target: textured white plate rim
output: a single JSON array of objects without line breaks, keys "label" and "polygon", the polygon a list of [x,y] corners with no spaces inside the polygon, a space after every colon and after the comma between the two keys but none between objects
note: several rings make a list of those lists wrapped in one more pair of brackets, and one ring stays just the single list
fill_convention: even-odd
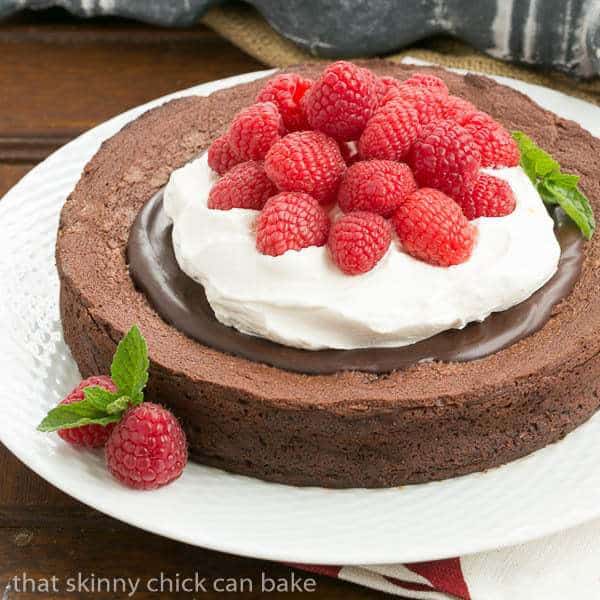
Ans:
[{"label": "textured white plate rim", "polygon": [[[143,493],[126,490],[104,475],[100,454],[79,452],[57,442],[54,437],[32,434],[35,422],[17,419],[11,429],[0,429],[0,440],[25,464],[50,483],[79,500],[113,517],[138,527],[179,541],[236,554],[293,562],[333,564],[364,564],[419,561],[473,553],[528,541],[586,521],[600,515],[600,487],[597,480],[570,477],[575,470],[570,462],[583,456],[580,446],[595,449],[595,459],[600,458],[600,448],[592,441],[599,438],[600,418],[596,417],[561,442],[501,468],[448,481],[391,490],[352,490],[336,491],[313,488],[303,489],[266,483],[191,464],[182,478],[171,486],[155,492]],[[265,536],[262,531],[240,521],[232,533],[224,522],[208,531],[177,512],[172,502],[189,487],[194,490],[198,478],[202,485],[224,486],[230,493],[237,489],[268,502],[272,497],[291,498],[297,502],[291,509],[284,503],[275,503],[286,522],[303,521],[291,540],[282,529]],[[103,140],[141,113],[172,98],[192,94],[204,94],[270,73],[263,71],[213,82],[175,93],[126,112],[89,131],[59,150],[25,176],[0,202],[0,228],[9,211],[18,210],[27,185],[52,186],[52,174],[68,159],[82,166]],[[498,77],[501,82],[520,89],[559,114],[572,118],[598,135],[600,109],[584,102],[538,86]],[[0,289],[0,352],[0,374],[4,377],[19,371],[20,361],[37,366],[36,357],[29,355],[26,341],[16,338],[9,326],[11,289]],[[527,503],[549,501],[550,506],[539,505],[544,517],[526,523],[502,514],[503,521],[493,522],[499,516],[488,511],[485,495],[509,488],[505,501],[513,500],[516,514],[520,492],[529,493]],[[423,529],[409,530],[415,523],[397,522],[409,513],[394,512],[407,496],[411,496],[410,509],[422,507],[433,497],[439,497],[439,510],[432,514],[442,525],[446,519],[455,519],[458,526],[447,539],[425,524],[430,522],[423,513]],[[548,466],[561,471],[560,486],[553,485],[554,496],[534,492],[545,482],[535,477],[539,466]],[[586,502],[570,503],[568,490],[576,487],[587,494]],[[0,390],[0,405],[8,407],[15,393],[9,386]],[[238,511],[248,510],[248,522],[259,507],[249,507],[245,495],[236,506]],[[11,256],[10,240],[1,239],[0,244],[1,256]],[[357,519],[357,515],[364,517],[386,510],[375,524]],[[77,177],[70,174],[63,184],[63,201]],[[467,510],[474,493],[478,496],[474,503],[480,509],[476,515]],[[322,512],[330,511],[331,525],[320,519]],[[479,529],[469,531],[469,523],[479,518]],[[33,404],[27,408],[37,415],[44,408]],[[551,505],[558,495],[566,501]],[[468,515],[460,514],[464,502]],[[17,380],[15,390],[26,384]],[[447,510],[456,496],[459,502]]]}]

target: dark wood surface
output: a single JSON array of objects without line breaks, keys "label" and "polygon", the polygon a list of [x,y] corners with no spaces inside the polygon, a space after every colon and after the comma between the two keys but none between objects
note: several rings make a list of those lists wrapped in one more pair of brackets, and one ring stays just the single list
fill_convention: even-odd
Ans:
[{"label": "dark wood surface", "polygon": [[[42,13],[28,13],[0,22],[0,197],[38,162],[61,145],[96,124],[124,110],[177,89],[239,73],[260,69],[262,65],[201,25],[187,30],[164,30],[130,22],[105,19],[81,24],[59,10]],[[126,598],[126,593],[67,592],[66,580],[80,572],[85,576],[141,578],[141,587],[163,572],[173,580],[198,574],[209,582],[219,578],[250,578],[255,590],[238,595],[245,598],[304,597],[331,599],[385,598],[382,594],[317,575],[315,593],[267,593],[260,590],[261,574],[290,581],[292,569],[280,564],[231,556],[181,544],[132,528],[88,508],[44,482],[0,445],[0,591],[3,600],[27,598]],[[7,590],[8,579],[25,573],[43,585],[43,578],[56,577],[61,591],[40,595]],[[155,593],[140,590],[133,598],[210,598],[239,597],[232,593]],[[294,571],[297,576],[308,577],[306,573]]]}]

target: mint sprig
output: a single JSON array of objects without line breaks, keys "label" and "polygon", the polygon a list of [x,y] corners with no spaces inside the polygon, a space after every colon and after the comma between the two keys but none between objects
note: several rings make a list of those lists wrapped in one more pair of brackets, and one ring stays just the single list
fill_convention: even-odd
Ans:
[{"label": "mint sprig", "polygon": [[59,405],[51,410],[38,427],[39,431],[48,432],[94,424],[105,426],[120,420],[123,413],[128,407],[143,403],[143,391],[147,382],[149,365],[147,344],[138,327],[134,325],[118,344],[111,366],[111,377],[117,389],[116,393],[97,386],[91,386],[84,389],[84,399],[78,402]]},{"label": "mint sprig", "polygon": [[531,138],[521,131],[514,131],[512,135],[519,147],[521,155],[521,166],[537,189],[544,202],[548,205],[559,205],[578,227],[586,239],[590,239],[594,232],[596,225],[594,215],[588,199],[579,188],[579,176],[561,172],[559,163],[537,145]]}]

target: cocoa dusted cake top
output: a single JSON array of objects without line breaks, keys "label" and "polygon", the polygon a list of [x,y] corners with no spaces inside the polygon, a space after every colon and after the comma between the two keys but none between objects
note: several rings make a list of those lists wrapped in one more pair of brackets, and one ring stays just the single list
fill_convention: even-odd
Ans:
[{"label": "cocoa dusted cake top", "polygon": [[[252,359],[302,372],[331,372],[338,369],[393,370],[424,360],[469,360],[490,354],[540,329],[553,307],[568,293],[579,273],[580,261],[567,259],[582,246],[562,226],[563,260],[548,205],[590,237],[595,223],[586,197],[577,190],[577,177],[561,173],[559,166],[521,131],[511,134],[504,126],[463,97],[451,95],[444,81],[435,75],[417,72],[404,80],[374,74],[367,68],[341,61],[326,67],[314,81],[295,73],[276,75],[263,86],[252,104],[233,115],[226,132],[212,143],[206,154],[173,173],[159,207],[148,206],[138,220],[129,250],[132,276],[162,316],[199,342]],[[547,289],[506,317],[489,320],[490,316],[523,304],[552,280]],[[286,348],[325,352],[313,357]],[[146,230],[163,226],[170,229],[162,235]],[[174,276],[162,283],[168,262]],[[376,348],[377,358],[361,350]],[[163,222],[158,214],[163,209],[168,218]],[[483,323],[464,332],[465,325]],[[171,235],[176,265],[170,253]]]},{"label": "cocoa dusted cake top", "polygon": [[[586,150],[588,135],[574,125],[558,119],[535,106],[531,101],[518,93],[493,83],[483,78],[472,76],[465,77],[452,75],[439,70],[429,69],[417,70],[413,68],[396,65],[390,65],[383,62],[372,61],[367,64],[378,77],[393,77],[400,82],[407,80],[417,72],[421,71],[442,79],[449,88],[449,97],[453,96],[461,99],[455,100],[457,112],[462,107],[469,107],[468,102],[485,112],[509,131],[521,130],[534,137],[538,144],[558,155],[565,170],[578,170],[572,159],[575,154],[588,162],[593,159]],[[177,121],[173,134],[176,134],[176,138],[170,135],[165,140],[165,148],[171,149],[162,156],[168,156],[160,165],[155,159],[152,164],[141,156],[135,162],[139,167],[129,167],[123,179],[116,177],[116,181],[121,181],[121,189],[128,188],[126,193],[132,198],[138,198],[145,203],[151,194],[143,191],[140,197],[141,189],[156,190],[162,179],[163,183],[173,170],[182,164],[181,158],[185,156],[184,161],[200,154],[202,150],[210,147],[209,141],[219,137],[218,132],[227,131],[236,118],[236,114],[243,113],[243,109],[253,104],[265,86],[264,81],[217,93],[206,102],[198,99],[191,99],[172,104],[171,113],[180,115],[176,119],[170,118],[171,123]],[[579,138],[572,146],[573,154],[565,161],[548,131],[560,121],[563,130],[575,127],[579,132],[575,138]],[[153,128],[161,128],[158,115],[153,114],[146,120],[142,119],[122,133],[119,151],[124,150],[128,133],[141,128],[146,129],[146,135],[153,135]],[[322,67],[301,68],[293,70],[303,79],[316,81],[322,73]],[[336,265],[340,277],[344,277],[351,281],[364,277],[368,277],[375,273],[380,265],[385,260],[385,256],[365,275],[347,275]],[[210,360],[202,364],[196,363],[194,372],[200,377],[204,377],[203,373],[212,364]],[[442,364],[436,366],[424,364],[419,366],[419,370],[435,369],[440,370],[460,368]],[[216,351],[214,355],[220,361],[237,361],[242,359]],[[144,294],[140,294],[141,302],[134,303],[137,310],[145,305],[152,311],[152,304],[148,305]],[[93,179],[102,174],[92,164],[87,168]],[[137,214],[135,208],[121,223],[131,223]],[[238,209],[233,208],[229,210],[209,209],[213,212],[224,213],[224,217]],[[251,370],[260,372],[264,365],[251,361],[252,365]],[[70,209],[68,205],[63,214],[63,224],[69,219]],[[392,227],[392,241],[389,246],[397,245],[395,227]],[[142,203],[136,202],[122,207],[128,211],[135,206],[140,207]],[[188,344],[185,337],[180,337],[178,343],[184,349]],[[393,105],[401,105],[403,101],[393,97],[389,102]],[[212,356],[211,349],[200,345],[202,352]],[[361,379],[361,374],[348,373],[345,377]],[[125,242],[130,231],[129,226],[125,229],[117,228],[123,231]],[[280,139],[274,143],[282,142],[291,134],[287,134],[282,137],[280,133]],[[352,163],[352,144],[350,144],[350,154],[346,158]],[[297,392],[303,396],[311,393],[304,389]],[[285,257],[285,253],[271,259],[276,261]],[[140,179],[142,172],[148,173],[144,182]],[[505,217],[495,217],[499,221],[510,218],[510,214]],[[434,267],[440,269],[451,270],[456,267]],[[117,319],[111,319],[114,325],[119,319],[119,315],[114,315]],[[427,266],[422,259],[412,257],[417,261]],[[506,356],[506,349],[491,357],[502,354]],[[475,361],[474,366],[481,367],[480,361]],[[207,136],[204,132],[208,129],[212,132]],[[586,181],[587,190],[588,194],[590,182]],[[202,128],[198,128],[197,122],[202,122]],[[59,257],[61,254],[61,242],[59,242]],[[164,136],[166,131],[163,123],[162,130]],[[108,303],[101,303],[108,310]],[[82,186],[88,177],[84,176]],[[177,352],[174,347],[173,358]],[[346,166],[346,174],[350,169]],[[65,230],[66,237],[70,236]],[[296,253],[301,254],[305,249]],[[349,211],[348,216],[354,213]],[[582,275],[585,276],[585,267]],[[423,92],[426,96],[429,92]]]}]

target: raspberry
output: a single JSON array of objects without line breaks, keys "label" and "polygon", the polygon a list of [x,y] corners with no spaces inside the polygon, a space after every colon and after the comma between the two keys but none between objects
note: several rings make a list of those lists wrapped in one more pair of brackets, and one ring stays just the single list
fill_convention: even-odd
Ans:
[{"label": "raspberry", "polygon": [[458,122],[468,114],[477,111],[477,108],[470,102],[460,97],[450,95],[447,99],[444,105],[441,118],[446,119],[454,120]]},{"label": "raspberry", "polygon": [[453,197],[459,194],[463,189],[470,190],[476,179],[480,165],[480,155],[478,147],[470,133],[453,121],[443,120],[431,123],[424,127],[419,138],[413,145],[408,157],[408,162],[412,169],[419,186],[436,188]]},{"label": "raspberry", "polygon": [[376,79],[375,84],[377,99],[380,104],[390,91],[391,89],[395,89],[400,88],[401,84],[400,80],[390,76],[384,76]]},{"label": "raspberry", "polygon": [[209,167],[220,175],[224,174],[230,169],[237,164],[240,163],[240,159],[235,155],[232,149],[227,135],[223,135],[213,141],[208,151],[208,163]]},{"label": "raspberry", "polygon": [[398,100],[403,100],[414,108],[417,113],[420,125],[424,125],[441,118],[444,103],[446,99],[444,96],[425,87],[403,83],[399,88],[392,88],[384,98],[381,104],[384,106],[393,101]]},{"label": "raspberry", "polygon": [[408,195],[417,189],[416,183],[409,167],[405,164],[394,161],[375,160],[357,162],[350,167],[342,180],[338,194],[338,202],[341,210],[347,213],[355,211],[366,211],[376,213],[388,218],[403,200]]},{"label": "raspberry", "polygon": [[278,256],[289,250],[299,250],[311,246],[322,246],[326,243],[330,225],[329,216],[319,203],[312,197],[305,193],[293,192],[283,192],[268,200],[258,218],[256,226],[256,246],[260,253],[272,256]]},{"label": "raspberry", "polygon": [[256,99],[257,102],[271,102],[276,105],[282,117],[284,125],[288,131],[305,130],[309,128],[308,123],[301,101],[305,94],[313,84],[312,80],[304,78],[297,74],[292,73],[290,74],[280,74],[269,80],[259,93]]},{"label": "raspberry", "polygon": [[187,462],[187,443],[185,434],[181,426],[172,413],[162,406],[153,403],[145,402],[128,410],[112,432],[106,446],[106,461],[109,470],[116,479],[131,488],[147,490],[155,489],[169,483],[180,476]]},{"label": "raspberry", "polygon": [[516,204],[515,198],[511,188],[505,180],[485,174],[480,174],[471,191],[465,191],[461,194],[455,197],[455,201],[460,205],[465,216],[470,220],[480,217],[499,217],[508,215],[514,211]]},{"label": "raspberry", "polygon": [[[114,423],[105,426],[93,424],[74,428],[64,429],[58,430],[58,435],[64,440],[74,445],[82,447],[95,448],[103,447],[108,439],[114,427]],[[116,387],[109,376],[92,376],[80,382],[78,386],[70,392],[68,396],[63,399],[59,404],[70,404],[84,400],[84,389],[88,387],[97,386],[112,392],[116,392]]]},{"label": "raspberry", "polygon": [[504,127],[489,115],[480,111],[476,111],[462,116],[459,122],[473,137],[480,150],[482,167],[510,167],[520,165],[520,153],[516,142]]},{"label": "raspberry", "polygon": [[307,94],[305,105],[308,121],[312,128],[323,132],[339,141],[349,141],[358,139],[377,106],[376,86],[374,76],[367,70],[345,61],[337,61],[326,68]]},{"label": "raspberry", "polygon": [[388,250],[391,242],[391,228],[388,222],[379,215],[368,212],[358,211],[341,217],[332,227],[329,235],[328,246],[332,258],[336,265],[345,273],[349,275],[356,275],[368,272],[378,263]]},{"label": "raspberry", "polygon": [[304,192],[311,195],[323,204],[331,203],[335,198],[341,177],[345,171],[346,166],[338,145],[333,139],[320,132],[307,131],[290,133],[272,146],[265,159],[265,172],[281,191],[291,191]]},{"label": "raspberry", "polygon": [[236,115],[231,123],[228,136],[231,147],[240,160],[262,160],[271,146],[284,135],[283,120],[277,109],[276,105],[270,102],[265,102],[252,105],[242,110]]},{"label": "raspberry", "polygon": [[248,161],[235,166],[216,182],[210,192],[208,200],[208,207],[212,209],[228,210],[232,208],[239,208],[261,210],[269,197],[277,193],[276,187],[267,176],[262,163],[255,161]]},{"label": "raspberry", "polygon": [[471,254],[475,242],[477,229],[466,218],[457,203],[440,191],[428,188],[422,188],[410,195],[399,207],[393,215],[392,221],[403,248],[410,255],[433,265],[446,266],[458,264],[467,260]]},{"label": "raspberry", "polygon": [[420,127],[418,115],[412,106],[401,100],[395,100],[378,109],[367,125],[358,143],[359,155],[365,159],[401,160],[407,153],[420,134]]},{"label": "raspberry", "polygon": [[414,73],[411,77],[404,81],[404,84],[419,87],[423,87],[428,89],[435,93],[440,94],[442,97],[447,98],[449,93],[448,89],[444,81],[438,77],[427,73]]}]

